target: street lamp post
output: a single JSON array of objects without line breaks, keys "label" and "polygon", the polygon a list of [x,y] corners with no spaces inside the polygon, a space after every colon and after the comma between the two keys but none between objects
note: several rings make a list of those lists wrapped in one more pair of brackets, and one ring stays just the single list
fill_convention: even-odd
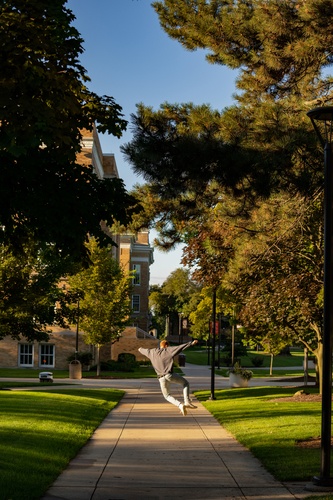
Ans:
[{"label": "street lamp post", "polygon": [[207,349],[207,354],[208,352],[207,360],[207,364],[210,365],[210,351],[211,333],[211,323],[209,319],[208,326],[208,332]]},{"label": "street lamp post", "polygon": [[213,290],[212,311],[212,345],[211,350],[212,348],[211,357],[211,394],[210,398],[211,400],[215,400],[215,351],[216,346],[215,337],[216,313],[216,290],[215,286]]},{"label": "street lamp post", "polygon": [[183,313],[178,313],[179,318],[179,322],[178,327],[179,331],[178,333],[179,339],[178,343],[181,344],[182,342],[182,321]]},{"label": "street lamp post", "polygon": [[333,486],[333,481],[330,476],[331,446],[331,421],[332,399],[332,347],[333,325],[333,174],[332,151],[333,129],[333,106],[315,108],[309,111],[307,115],[310,119],[321,143],[324,148],[324,302],[323,325],[323,340],[322,377],[321,381],[322,395],[321,447],[321,468],[320,477],[314,477],[313,482],[320,486]]},{"label": "street lamp post", "polygon": [[80,306],[80,302],[78,298],[77,303],[77,308],[76,315],[77,313],[76,322],[76,337],[75,354],[75,360],[77,360],[78,351],[79,335],[79,322]]}]

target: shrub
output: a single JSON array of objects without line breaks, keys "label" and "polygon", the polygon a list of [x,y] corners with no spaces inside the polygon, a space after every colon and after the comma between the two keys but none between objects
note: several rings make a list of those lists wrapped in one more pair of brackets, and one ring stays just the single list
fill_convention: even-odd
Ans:
[{"label": "shrub", "polygon": [[[101,361],[100,364],[100,370],[103,371],[108,371],[110,370],[109,365],[109,363],[107,362]],[[96,371],[97,369],[97,365],[93,365],[90,370],[92,371]]]},{"label": "shrub", "polygon": [[126,365],[129,369],[128,371],[134,371],[139,367],[139,363],[136,360],[136,358],[134,354],[130,353],[122,353],[118,355],[118,364],[122,364]]},{"label": "shrub", "polygon": [[131,364],[135,365],[137,363],[135,355],[131,353],[122,353],[118,355],[118,362],[124,363]]},{"label": "shrub", "polygon": [[[106,362],[101,362],[100,366],[101,371],[125,372],[133,372],[139,367],[139,363],[136,360],[135,355],[128,353],[120,353],[117,361],[113,360],[109,360]],[[96,365],[92,367],[91,366],[91,370],[96,370],[97,366]]]},{"label": "shrub", "polygon": [[135,367],[133,364],[125,362],[111,360],[107,362],[108,368],[109,371],[120,372],[131,372],[135,371]]},{"label": "shrub", "polygon": [[148,358],[147,360],[141,360],[138,362],[140,366],[151,366],[151,362]]},{"label": "shrub", "polygon": [[235,363],[233,367],[228,370],[228,375],[230,375],[232,373],[236,375],[240,375],[243,379],[248,380],[249,380],[252,378],[253,374],[254,373],[250,370],[242,368],[238,362],[236,363]]},{"label": "shrub", "polygon": [[78,352],[75,357],[75,353],[71,355],[67,358],[67,361],[70,362],[76,359],[83,365],[87,365],[86,366],[90,365],[91,362],[93,358],[93,356],[91,352]]},{"label": "shrub", "polygon": [[[241,356],[245,356],[247,355],[247,351],[246,346],[245,346],[240,342],[238,342],[234,344],[234,354],[235,358],[240,358]],[[227,357],[227,356],[231,358],[232,348],[231,342],[227,341],[226,341],[224,346],[222,350],[223,355]]]},{"label": "shrub", "polygon": [[263,365],[264,359],[262,356],[255,356],[251,358],[251,363],[252,361],[253,366],[257,367],[261,367]]},{"label": "shrub", "polygon": [[[224,366],[231,366],[232,362],[232,358],[231,355],[225,355],[220,358],[221,365],[222,364]],[[240,359],[238,358],[234,358],[234,362],[240,362]]]}]

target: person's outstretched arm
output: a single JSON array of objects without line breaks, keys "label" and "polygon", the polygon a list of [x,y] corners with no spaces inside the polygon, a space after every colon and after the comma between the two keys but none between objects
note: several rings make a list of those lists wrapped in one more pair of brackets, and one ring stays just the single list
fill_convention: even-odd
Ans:
[{"label": "person's outstretched arm", "polygon": [[171,350],[174,356],[191,346],[195,345],[199,342],[198,341],[196,338],[195,340],[182,344],[175,346],[174,346],[170,348],[169,346],[168,350]]}]

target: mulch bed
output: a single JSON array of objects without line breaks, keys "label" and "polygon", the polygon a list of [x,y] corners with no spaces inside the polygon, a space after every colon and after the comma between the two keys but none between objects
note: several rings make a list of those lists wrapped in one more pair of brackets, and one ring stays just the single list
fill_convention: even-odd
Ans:
[{"label": "mulch bed", "polygon": [[270,401],[277,402],[293,402],[297,403],[312,402],[321,402],[322,398],[320,394],[309,394],[302,390],[299,390],[292,396],[275,398]]},{"label": "mulch bed", "polygon": [[[315,449],[316,448],[320,448],[321,444],[321,440],[320,437],[316,437],[318,438],[311,438],[307,440],[303,440],[299,441],[296,442],[296,446],[303,448],[311,448]],[[331,441],[331,446],[333,443],[333,438]]]}]

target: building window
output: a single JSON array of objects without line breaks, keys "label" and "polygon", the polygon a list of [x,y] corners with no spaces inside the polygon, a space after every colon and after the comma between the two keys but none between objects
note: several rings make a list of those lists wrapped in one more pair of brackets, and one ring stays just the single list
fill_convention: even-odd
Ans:
[{"label": "building window", "polygon": [[40,354],[39,365],[42,366],[53,367],[54,365],[54,348],[55,346],[51,344],[41,344],[40,347]]},{"label": "building window", "polygon": [[134,264],[133,267],[134,274],[133,283],[135,285],[140,285],[141,283],[141,265],[137,264]]},{"label": "building window", "polygon": [[132,295],[132,308],[134,313],[140,312],[140,295]]},{"label": "building window", "polygon": [[19,344],[19,366],[33,366],[33,356],[34,348],[33,344]]}]

